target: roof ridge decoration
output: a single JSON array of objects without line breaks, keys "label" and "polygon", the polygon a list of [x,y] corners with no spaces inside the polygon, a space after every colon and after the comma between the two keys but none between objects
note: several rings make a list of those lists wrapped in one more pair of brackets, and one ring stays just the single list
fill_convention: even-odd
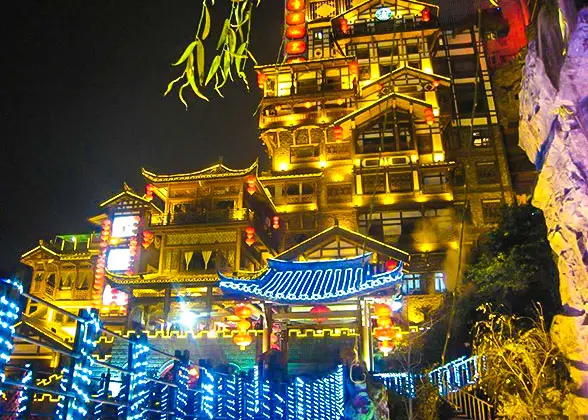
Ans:
[{"label": "roof ridge decoration", "polygon": [[[370,5],[371,3],[376,4],[380,4],[382,5],[388,1],[385,0],[366,0],[346,10],[331,18],[331,22],[332,22],[344,16],[357,10],[363,10],[363,8]],[[427,7],[432,8],[439,10],[439,6],[435,4],[425,2],[417,0],[400,0],[400,2],[410,4],[415,4],[421,6],[423,8]],[[389,5],[394,5],[398,4],[399,0],[391,0],[387,2],[391,4]]]},{"label": "roof ridge decoration", "polygon": [[389,79],[393,80],[404,73],[408,73],[417,74],[425,79],[432,81],[437,80],[444,86],[450,86],[451,80],[450,78],[439,74],[433,73],[428,73],[421,69],[406,65],[403,65],[390,72],[385,74],[377,79],[371,81],[362,87],[362,92],[368,88],[374,85],[381,84],[384,80]]},{"label": "roof ridge decoration", "polygon": [[158,174],[151,172],[144,168],[141,169],[141,172],[144,177],[151,182],[155,183],[176,182],[181,182],[228,177],[241,177],[255,173],[257,176],[258,164],[258,159],[254,163],[247,168],[241,169],[233,169],[226,166],[221,162],[198,171],[176,174]]},{"label": "roof ridge decoration", "polygon": [[229,277],[219,272],[220,281],[219,286],[224,292],[258,298],[278,303],[290,304],[295,303],[312,303],[337,301],[391,287],[399,283],[402,279],[402,261],[391,271],[377,274],[372,272],[372,267],[369,263],[372,253],[366,253],[355,257],[343,259],[304,261],[288,261],[276,259],[268,259],[268,270],[252,280],[247,280]]}]

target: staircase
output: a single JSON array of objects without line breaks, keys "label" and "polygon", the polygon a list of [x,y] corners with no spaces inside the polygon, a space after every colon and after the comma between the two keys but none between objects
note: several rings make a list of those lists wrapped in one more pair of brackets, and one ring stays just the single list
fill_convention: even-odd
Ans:
[{"label": "staircase", "polygon": [[470,393],[463,390],[458,390],[453,392],[449,392],[444,398],[458,413],[456,419],[485,420],[492,420],[492,405]]}]

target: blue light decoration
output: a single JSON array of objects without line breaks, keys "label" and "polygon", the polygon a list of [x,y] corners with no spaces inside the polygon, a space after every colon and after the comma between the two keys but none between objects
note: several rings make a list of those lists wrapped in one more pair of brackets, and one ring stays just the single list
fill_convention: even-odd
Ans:
[{"label": "blue light decoration", "polygon": [[168,420],[167,410],[168,410],[169,387],[168,385],[164,385],[160,393],[161,397],[160,402],[160,409],[162,412],[160,416],[160,420]]},{"label": "blue light decoration", "polygon": [[344,406],[344,398],[343,365],[337,367],[336,371],[322,378],[305,380],[299,377],[288,387],[294,389],[288,393],[294,397],[295,414],[288,418],[299,420],[325,420],[338,419],[343,416]]},{"label": "blue light decoration", "polygon": [[20,384],[24,386],[19,392],[17,402],[17,419],[24,419],[29,418],[29,414],[26,413],[28,406],[30,398],[27,385],[29,385],[32,381],[32,370],[30,369],[31,365],[26,363],[25,367],[27,370],[21,379]]},{"label": "blue light decoration", "polygon": [[215,385],[216,383],[215,378],[211,372],[208,369],[200,368],[203,373],[201,385],[202,392],[201,405],[201,410],[208,419],[213,419],[215,415]]},{"label": "blue light decoration", "polygon": [[479,371],[478,366],[479,360],[478,356],[474,356],[467,358],[464,356],[437,368],[431,371],[428,376],[431,383],[435,384],[438,388],[439,394],[446,397],[449,392],[454,392],[466,386],[476,383],[479,378]]},{"label": "blue light decoration", "polygon": [[128,388],[128,395],[127,420],[138,420],[142,418],[145,412],[147,400],[150,392],[150,382],[147,377],[147,369],[148,365],[147,356],[149,348],[141,342],[132,344],[133,350],[133,354],[131,366],[131,376]]},{"label": "blue light decoration", "polygon": [[22,284],[19,281],[11,279],[0,279],[0,369],[0,381],[5,382],[5,366],[9,363],[13,348],[13,339],[15,332],[14,326],[18,320],[20,311],[17,301],[23,290]]},{"label": "blue light decoration", "polygon": [[256,278],[247,280],[231,278],[219,273],[220,280],[220,288],[226,293],[231,293],[248,296],[279,303],[331,302],[390,287],[400,282],[403,276],[401,262],[391,271],[376,274],[372,272],[373,268],[369,262],[372,254],[367,253],[353,258],[312,261],[287,261],[276,259],[268,259],[268,267]]},{"label": "blue light decoration", "polygon": [[177,372],[177,383],[176,406],[175,405],[176,412],[173,420],[185,420],[188,416],[187,412],[188,406],[188,393],[187,395],[189,376],[189,371],[184,365],[180,365]]},{"label": "blue light decoration", "polygon": [[416,397],[415,382],[415,374],[403,372],[405,373],[379,373],[372,375],[377,379],[381,380],[386,388],[386,389],[393,390],[399,395],[403,397],[411,398],[411,399]]},{"label": "blue light decoration", "polygon": [[80,312],[80,316],[85,319],[78,321],[76,336],[74,343],[74,349],[78,354],[78,358],[74,360],[70,366],[71,369],[64,369],[64,376],[61,383],[65,391],[70,390],[73,392],[73,398],[61,399],[57,406],[56,415],[57,419],[73,420],[88,415],[88,408],[92,371],[89,367],[92,365],[92,354],[96,347],[96,340],[101,327],[97,311],[92,309],[85,309]]}]

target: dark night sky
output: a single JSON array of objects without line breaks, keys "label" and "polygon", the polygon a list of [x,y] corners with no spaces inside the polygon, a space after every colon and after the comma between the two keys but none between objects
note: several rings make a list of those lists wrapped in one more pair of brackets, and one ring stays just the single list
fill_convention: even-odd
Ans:
[{"label": "dark night sky", "polygon": [[[1,137],[0,270],[16,270],[21,253],[35,246],[40,238],[50,238],[55,234],[84,232],[91,228],[85,219],[98,213],[97,204],[122,188],[123,181],[140,189],[145,184],[139,172],[142,166],[163,173],[196,170],[216,162],[221,155],[228,166],[241,167],[248,165],[264,152],[257,138],[256,119],[252,116],[259,100],[253,70],[249,71],[252,90],[249,94],[240,82],[228,87],[224,99],[211,95],[211,103],[193,100],[187,112],[175,96],[163,98],[162,92],[178,70],[170,66],[193,36],[201,2],[197,0],[40,0],[0,1],[0,68],[2,72],[0,123]],[[274,62],[278,54],[283,1],[265,0],[257,11],[253,36],[253,49],[261,64]],[[219,19],[224,13],[222,9],[212,13]]]}]

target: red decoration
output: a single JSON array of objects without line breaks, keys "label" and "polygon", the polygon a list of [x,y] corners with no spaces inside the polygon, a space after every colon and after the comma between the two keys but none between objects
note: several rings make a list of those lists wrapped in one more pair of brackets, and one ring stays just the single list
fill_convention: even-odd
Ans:
[{"label": "red decoration", "polygon": [[391,352],[394,350],[394,345],[388,340],[386,340],[379,343],[378,344],[378,349],[386,356]]},{"label": "red decoration", "polygon": [[260,89],[264,89],[268,76],[265,74],[259,71],[257,73],[257,82],[258,86]]},{"label": "red decoration", "polygon": [[152,243],[154,239],[154,236],[152,232],[145,230],[143,233],[142,247],[145,249],[147,249]]},{"label": "red decoration", "polygon": [[256,192],[255,179],[253,178],[251,178],[247,180],[247,187],[246,189],[249,194],[252,195]]},{"label": "red decoration", "polygon": [[251,325],[251,321],[250,323],[247,319],[241,319],[237,324],[237,329],[242,332],[246,332],[250,329]]},{"label": "red decoration", "polygon": [[145,198],[150,201],[153,199],[153,193],[155,189],[155,186],[151,184],[147,184],[145,188],[146,192],[145,194]]},{"label": "red decoration", "polygon": [[387,328],[392,326],[392,319],[389,317],[378,317],[377,319],[377,323],[378,327]]},{"label": "red decoration", "polygon": [[255,228],[251,226],[247,226],[245,229],[246,234],[249,235],[253,235],[255,232]]},{"label": "red decoration", "polygon": [[377,328],[374,333],[374,336],[380,341],[385,341],[393,339],[394,333],[391,328]]},{"label": "red decoration", "polygon": [[238,317],[242,319],[245,319],[251,317],[252,313],[252,311],[250,307],[246,305],[239,305],[234,309],[234,314]]},{"label": "red decoration", "polygon": [[291,12],[298,12],[305,8],[305,4],[304,0],[288,0],[286,6],[287,10]]},{"label": "red decoration", "polygon": [[272,220],[273,224],[272,225],[273,229],[279,229],[280,225],[279,224],[280,219],[279,216],[273,216]]},{"label": "red decoration", "polygon": [[245,348],[251,344],[253,340],[253,338],[250,334],[244,333],[239,333],[233,337],[233,343],[240,347],[241,350],[245,350]]},{"label": "red decoration", "polygon": [[305,23],[305,16],[304,12],[295,12],[293,13],[288,13],[286,16],[286,21],[287,25],[297,25]]},{"label": "red decoration", "polygon": [[353,75],[358,75],[359,73],[359,63],[356,61],[351,61],[348,66],[350,74]]},{"label": "red decoration", "polygon": [[295,40],[297,41],[289,41],[286,45],[286,52],[291,55],[303,54],[306,50],[306,44],[305,42],[300,40]]},{"label": "red decoration", "polygon": [[[317,305],[312,307],[309,313],[314,314],[323,314],[328,313],[331,311],[330,310],[327,306],[323,305]],[[315,320],[319,323],[325,322],[328,318],[315,318]]]},{"label": "red decoration", "polygon": [[422,10],[421,14],[423,23],[424,22],[429,22],[430,20],[430,9],[426,7]]},{"label": "red decoration", "polygon": [[287,60],[287,63],[298,63],[305,62],[308,60],[304,57],[292,57]]},{"label": "red decoration", "polygon": [[389,306],[385,304],[375,304],[374,307],[374,313],[379,317],[389,317],[391,314],[391,310]]},{"label": "red decoration", "polygon": [[436,88],[440,85],[440,81],[438,80],[434,80],[433,83],[432,82],[434,88]]},{"label": "red decoration", "polygon": [[246,237],[245,242],[248,246],[252,246],[255,242],[255,239],[251,238],[247,238]]},{"label": "red decoration", "polygon": [[390,259],[385,262],[385,268],[387,272],[394,270],[398,265],[398,261],[397,261],[393,259]]},{"label": "red decoration", "polygon": [[306,29],[304,25],[297,25],[295,26],[291,26],[287,27],[286,32],[286,37],[289,39],[297,39],[304,38],[306,34]]},{"label": "red decoration", "polygon": [[342,141],[343,139],[343,128],[340,126],[335,126],[333,130],[335,140],[338,141]]},{"label": "red decoration", "polygon": [[345,34],[348,34],[349,30],[349,25],[347,19],[343,18],[341,18],[339,22],[341,31]]},{"label": "red decoration", "polygon": [[434,117],[433,110],[432,108],[425,108],[424,112],[424,116],[425,122],[429,125],[433,125],[434,121]]}]

